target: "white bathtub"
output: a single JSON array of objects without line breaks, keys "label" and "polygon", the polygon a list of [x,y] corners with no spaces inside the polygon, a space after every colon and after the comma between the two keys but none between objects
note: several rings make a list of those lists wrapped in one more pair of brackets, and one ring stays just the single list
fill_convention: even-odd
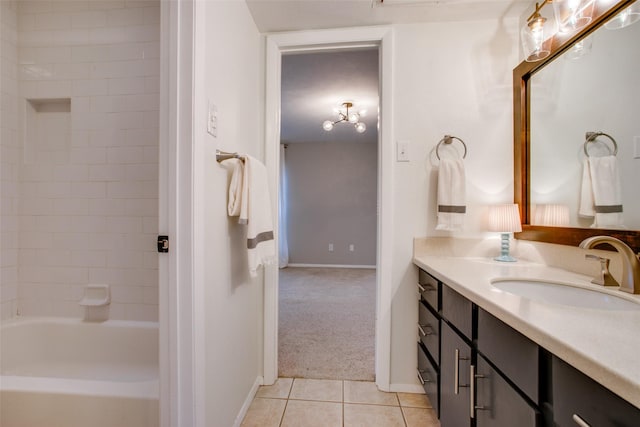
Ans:
[{"label": "white bathtub", "polygon": [[100,323],[89,323],[74,319],[52,318],[19,318],[3,323],[0,329],[0,426],[5,427],[53,427],[57,426],[72,427],[155,427],[159,425],[158,348],[158,324],[153,322],[108,321]]}]

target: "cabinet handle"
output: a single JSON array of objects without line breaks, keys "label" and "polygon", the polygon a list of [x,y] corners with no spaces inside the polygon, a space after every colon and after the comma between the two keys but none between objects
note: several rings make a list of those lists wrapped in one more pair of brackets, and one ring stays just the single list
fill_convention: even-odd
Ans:
[{"label": "cabinet handle", "polygon": [[423,286],[422,284],[418,283],[417,285],[421,293],[422,292],[433,292],[437,290],[433,285],[427,285]]},{"label": "cabinet handle", "polygon": [[476,374],[475,367],[474,365],[470,365],[470,417],[473,419],[475,416],[475,410],[482,410],[487,409],[483,406],[477,406],[474,404],[474,400],[476,392],[475,385],[475,378],[484,378],[485,376],[480,374]]},{"label": "cabinet handle", "polygon": [[573,420],[578,426],[583,427],[592,427],[578,415],[577,414],[573,414],[572,418]]},{"label": "cabinet handle", "polygon": [[423,336],[433,335],[433,332],[431,331],[427,332],[422,328],[427,328],[425,327],[431,328],[431,325],[427,324],[421,325],[422,324],[418,324],[419,332],[421,335],[421,336],[425,337]]},{"label": "cabinet handle", "polygon": [[423,370],[417,370],[417,374],[418,378],[421,383],[421,385],[423,385],[428,382],[432,382],[432,380],[426,379],[425,380],[422,376],[422,372],[423,373],[427,372]]},{"label": "cabinet handle", "polygon": [[456,348],[454,354],[454,394],[458,395],[459,393],[459,387],[468,387],[468,385],[460,385],[459,382],[459,361],[462,360],[469,360],[469,358],[467,357],[460,357],[460,350]]}]

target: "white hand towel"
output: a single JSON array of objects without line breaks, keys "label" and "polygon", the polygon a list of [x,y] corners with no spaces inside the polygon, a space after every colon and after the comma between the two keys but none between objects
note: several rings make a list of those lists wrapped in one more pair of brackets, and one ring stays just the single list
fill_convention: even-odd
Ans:
[{"label": "white hand towel", "polygon": [[593,193],[593,187],[590,168],[590,163],[588,158],[585,158],[583,162],[583,172],[581,186],[580,201],[578,213],[579,216],[591,218],[595,216]]},{"label": "white hand towel", "polygon": [[623,226],[621,188],[616,156],[604,156],[602,157],[592,157],[588,159],[592,185],[595,215],[594,228],[603,228],[612,227],[619,228]]},{"label": "white hand towel", "polygon": [[244,169],[242,195],[239,223],[247,225],[247,243],[249,271],[252,277],[257,276],[257,271],[259,267],[275,262],[275,247],[271,209],[271,202],[268,185],[268,179],[266,167],[258,160],[250,156],[243,156],[244,162]]},{"label": "white hand towel", "polygon": [[436,230],[446,230],[453,231],[462,229],[464,221],[464,216],[466,212],[466,182],[464,164],[461,158],[454,159],[448,158],[442,158],[440,162],[438,173],[437,198],[437,223]]},{"label": "white hand towel", "polygon": [[232,175],[228,191],[228,216],[239,216],[241,211],[242,196],[243,186],[244,164],[240,159],[229,159],[224,162],[231,164],[232,170]]}]

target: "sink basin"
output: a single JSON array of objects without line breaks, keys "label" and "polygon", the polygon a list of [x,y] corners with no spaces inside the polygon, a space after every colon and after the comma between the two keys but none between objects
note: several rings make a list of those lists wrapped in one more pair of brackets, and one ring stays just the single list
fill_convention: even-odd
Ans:
[{"label": "sink basin", "polygon": [[606,310],[629,311],[636,311],[640,310],[640,301],[636,302],[604,292],[561,283],[541,281],[525,279],[497,279],[492,281],[492,285],[496,290],[519,296],[528,299],[540,302],[586,308]]}]

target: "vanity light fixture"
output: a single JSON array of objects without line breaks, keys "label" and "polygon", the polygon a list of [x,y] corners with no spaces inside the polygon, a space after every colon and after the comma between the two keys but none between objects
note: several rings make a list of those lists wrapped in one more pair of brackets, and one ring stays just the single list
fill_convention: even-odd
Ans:
[{"label": "vanity light fixture", "polygon": [[595,0],[553,0],[552,2],[555,16],[558,27],[558,31],[562,33],[568,33],[583,28],[591,22]]},{"label": "vanity light fixture", "polygon": [[620,12],[606,23],[604,24],[605,28],[611,30],[615,30],[619,29],[624,28],[637,22],[640,18],[640,3],[636,1],[632,4]]},{"label": "vanity light fixture", "polygon": [[324,121],[322,126],[325,131],[331,131],[336,124],[344,122],[353,124],[357,132],[361,133],[365,132],[366,128],[365,123],[361,122],[360,118],[363,113],[362,111],[358,112],[354,112],[349,110],[354,107],[352,102],[343,102],[341,107],[344,107],[337,110],[338,118],[336,121],[328,120]]},{"label": "vanity light fixture", "polygon": [[541,4],[536,3],[534,12],[528,17],[526,23],[521,30],[521,38],[525,55],[526,62],[533,62],[541,60],[547,57],[550,53],[549,47],[545,46],[545,42],[555,31],[553,23],[545,17],[540,14],[540,12],[544,6],[551,2],[551,0],[544,0]]},{"label": "vanity light fixture", "polygon": [[[526,62],[534,62],[539,61],[547,57],[550,53],[550,48],[548,40],[557,32],[564,33],[569,33],[580,29],[591,23],[595,0],[543,0],[543,3],[536,3],[534,12],[528,17],[526,23],[521,30],[521,38],[525,55]],[[553,8],[555,19],[555,23],[540,14],[541,10],[549,3],[553,4]]]},{"label": "vanity light fixture", "polygon": [[517,204],[502,204],[489,206],[489,231],[496,231],[501,233],[501,255],[493,259],[497,261],[508,262],[518,261],[509,254],[509,245],[510,233],[522,231],[519,209]]}]

